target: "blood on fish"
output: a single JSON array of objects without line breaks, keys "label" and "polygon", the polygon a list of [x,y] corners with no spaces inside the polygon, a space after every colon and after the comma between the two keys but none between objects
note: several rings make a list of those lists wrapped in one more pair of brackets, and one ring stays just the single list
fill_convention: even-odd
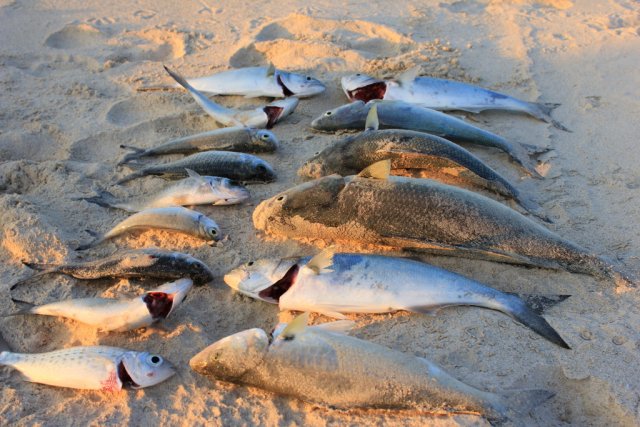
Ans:
[{"label": "blood on fish", "polygon": [[167,317],[171,310],[173,303],[173,295],[168,293],[160,292],[148,292],[143,298],[143,300],[146,304],[149,312],[153,319],[163,319]]},{"label": "blood on fish", "polygon": [[379,100],[383,99],[386,92],[387,87],[385,82],[377,82],[352,90],[348,91],[349,97],[352,101],[358,100],[362,101],[366,103],[372,100]]},{"label": "blood on fish", "polygon": [[101,381],[102,389],[101,388],[102,391],[111,392],[119,391],[120,387],[118,383],[118,376],[115,371],[112,371],[109,375],[109,376],[105,381]]},{"label": "blood on fish", "polygon": [[282,88],[284,97],[287,97],[295,95],[287,86],[283,83],[280,75],[277,76],[277,81],[278,85]]},{"label": "blood on fish", "polygon": [[265,289],[259,292],[258,296],[262,299],[273,302],[278,303],[281,296],[294,284],[298,274],[299,270],[299,266],[295,263],[281,279],[276,282],[272,285]]},{"label": "blood on fish", "polygon": [[282,107],[270,106],[266,106],[263,110],[267,116],[268,117],[268,121],[265,128],[269,129],[273,128],[273,127],[281,116],[284,109]]}]

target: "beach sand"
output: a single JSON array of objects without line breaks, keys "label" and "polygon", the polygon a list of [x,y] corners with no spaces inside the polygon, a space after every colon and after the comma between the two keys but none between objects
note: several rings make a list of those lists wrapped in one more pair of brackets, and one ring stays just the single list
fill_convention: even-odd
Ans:
[{"label": "beach sand", "polygon": [[[107,335],[71,321],[42,317],[8,317],[0,320],[0,330],[15,351],[39,352],[79,345],[110,345],[160,353],[179,367],[179,375],[150,389],[111,394],[55,388],[24,382],[7,368],[0,371],[0,423],[19,425],[356,425],[484,425],[486,421],[474,415],[437,416],[411,411],[338,411],[236,385],[211,382],[188,369],[188,359],[215,340],[250,327],[270,328],[279,320],[291,320],[291,313],[278,313],[277,307],[232,293],[222,281],[222,275],[239,264],[257,258],[312,254],[313,246],[267,238],[254,230],[250,215],[260,201],[299,182],[296,171],[302,162],[340,136],[312,132],[308,123],[320,113],[347,102],[339,86],[341,76],[358,71],[389,78],[411,66],[421,65],[424,74],[473,82],[529,101],[562,103],[553,114],[571,133],[520,115],[500,113],[465,115],[470,121],[512,140],[554,149],[540,157],[543,180],[524,178],[502,152],[470,146],[471,150],[539,202],[554,221],[548,228],[600,255],[618,259],[632,270],[639,270],[640,179],[637,118],[640,114],[640,6],[637,1],[611,0],[393,2],[349,1],[337,5],[327,0],[265,2],[200,0],[189,2],[10,1],[0,0],[0,258],[0,315],[16,311],[9,294],[10,285],[32,273],[20,261],[51,262],[104,256],[122,248],[162,247],[190,253],[208,263],[219,278],[210,286],[197,288],[165,324],[167,331],[146,330]],[[547,312],[545,316],[574,349],[557,348],[498,312],[469,308],[444,309],[435,316],[401,314],[356,316],[356,336],[430,359],[466,383],[489,391],[543,387],[557,392],[555,397],[516,421],[529,425],[637,425],[640,421],[640,298],[637,291],[582,275],[454,258],[425,256],[421,258],[508,292],[570,294],[571,298]],[[228,238],[214,249],[197,239],[158,230],[129,234],[82,254],[72,249],[91,238],[84,230],[105,231],[128,214],[72,199],[90,194],[96,184],[122,196],[152,193],[164,185],[162,178],[148,177],[118,188],[111,185],[128,171],[115,165],[125,153],[120,144],[149,147],[171,138],[217,127],[184,91],[137,92],[143,86],[172,83],[162,68],[163,63],[186,76],[201,76],[236,67],[269,64],[313,75],[328,84],[324,95],[302,100],[296,112],[273,129],[283,143],[278,153],[261,156],[275,167],[279,180],[267,185],[251,185],[252,201],[238,206],[197,208],[217,221]],[[13,298],[39,303],[84,296],[132,296],[152,285],[128,280],[79,281],[62,276],[48,276],[12,291]],[[216,98],[223,105],[250,108],[267,103],[266,99]],[[329,320],[314,315],[313,322]]]}]

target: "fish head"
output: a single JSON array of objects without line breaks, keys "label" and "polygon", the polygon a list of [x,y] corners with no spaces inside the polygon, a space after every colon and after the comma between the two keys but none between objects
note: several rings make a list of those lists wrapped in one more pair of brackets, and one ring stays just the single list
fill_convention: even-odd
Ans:
[{"label": "fish head", "polygon": [[124,354],[118,368],[118,374],[124,386],[129,386],[132,388],[142,388],[152,386],[162,382],[174,375],[176,371],[173,365],[162,357],[158,355],[145,352],[139,352],[131,351]]},{"label": "fish head", "polygon": [[355,137],[351,136],[336,142],[323,150],[315,153],[313,157],[307,160],[298,170],[298,175],[303,178],[314,179],[335,173],[341,173],[345,166],[352,161],[353,154],[350,151],[349,147],[351,147]]},{"label": "fish head", "polygon": [[200,234],[203,238],[212,242],[217,242],[222,238],[222,234],[220,229],[216,222],[210,218],[205,215],[201,215],[199,219],[199,230]]},{"label": "fish head", "polygon": [[314,130],[331,131],[342,129],[363,129],[370,106],[362,101],[355,101],[327,111],[312,121],[311,126]]},{"label": "fish head", "polygon": [[383,80],[372,77],[361,73],[344,76],[341,80],[341,84],[344,92],[350,101],[360,100],[366,102],[377,99],[383,99],[387,88],[387,83]]},{"label": "fish head", "polygon": [[228,178],[208,176],[204,178],[206,185],[205,192],[217,195],[218,199],[213,205],[229,205],[241,203],[250,197],[250,192],[245,186],[238,182]]},{"label": "fish head", "polygon": [[275,124],[285,117],[289,115],[294,111],[297,106],[299,102],[299,98],[293,96],[287,98],[274,101],[266,105],[263,110],[267,117],[267,122],[265,126],[268,129],[272,128]]},{"label": "fish head", "polygon": [[210,282],[214,279],[214,275],[207,265],[206,265],[199,260],[189,255],[185,255],[189,258],[189,265],[188,270],[184,270],[186,275],[188,273],[194,284],[194,285],[199,286],[206,284]]},{"label": "fish head", "polygon": [[307,97],[322,93],[325,89],[325,85],[318,80],[310,76],[282,71],[277,71],[276,76],[277,82],[283,91],[283,95],[287,97],[291,96],[302,97]]},{"label": "fish head", "polygon": [[261,129],[250,129],[249,131],[252,144],[256,147],[255,151],[268,152],[272,152],[276,150],[279,145],[279,141],[275,134],[269,130]]},{"label": "fish head", "polygon": [[262,362],[269,346],[269,338],[263,329],[253,328],[226,337],[212,344],[194,356],[189,363],[191,368],[198,373],[226,381],[233,381],[238,379],[246,372],[252,369]]},{"label": "fish head", "polygon": [[336,200],[340,192],[345,187],[345,181],[342,176],[335,174],[298,185],[260,203],[254,211],[253,216],[254,227],[272,233],[288,235],[295,232],[296,226],[291,222],[296,216],[304,219],[312,218],[327,211]]},{"label": "fish head", "polygon": [[255,261],[250,261],[235,268],[224,276],[224,281],[228,286],[237,291],[250,297],[273,303],[279,302],[268,296],[263,292],[271,287],[286,276],[290,268],[296,264],[297,259],[260,259]]},{"label": "fish head", "polygon": [[275,181],[276,177],[275,172],[269,163],[255,156],[250,156],[252,157],[247,159],[247,164],[250,169],[250,175],[249,180],[255,182],[271,182]]},{"label": "fish head", "polygon": [[146,304],[150,314],[155,319],[162,319],[168,317],[178,305],[180,305],[193,285],[193,281],[187,278],[183,278],[173,282],[166,283],[151,291],[146,293],[142,298]]}]

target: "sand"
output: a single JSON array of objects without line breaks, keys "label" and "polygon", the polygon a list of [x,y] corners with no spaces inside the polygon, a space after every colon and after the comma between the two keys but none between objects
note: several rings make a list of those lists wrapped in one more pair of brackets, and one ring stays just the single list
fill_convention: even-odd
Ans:
[{"label": "sand", "polygon": [[[487,423],[474,415],[439,417],[407,411],[337,411],[243,387],[209,381],[187,368],[190,357],[215,340],[251,326],[269,329],[279,320],[290,320],[291,313],[278,313],[277,307],[232,293],[220,279],[226,271],[250,259],[315,253],[313,246],[266,238],[252,228],[251,213],[258,202],[298,182],[295,171],[304,161],[339,136],[311,132],[308,125],[313,117],[346,101],[338,85],[341,75],[361,71],[388,78],[410,66],[421,65],[424,74],[473,82],[532,101],[562,103],[553,116],[574,132],[563,132],[541,122],[514,114],[486,113],[466,118],[515,141],[554,148],[539,160],[544,180],[523,178],[502,152],[474,147],[470,149],[540,203],[555,222],[548,228],[600,255],[616,258],[638,271],[640,184],[637,119],[640,113],[640,8],[637,2],[620,0],[481,2],[348,1],[338,6],[328,0],[264,2],[176,2],[20,1],[1,0],[0,7],[0,213],[3,226],[0,238],[0,314],[17,310],[9,298],[9,285],[31,273],[20,261],[48,262],[104,256],[120,248],[156,246],[188,252],[208,263],[219,277],[210,287],[197,288],[165,324],[166,331],[146,330],[107,335],[70,321],[41,317],[12,317],[0,319],[0,330],[15,351],[39,352],[79,345],[105,344],[160,353],[179,367],[179,375],[154,388],[110,394],[62,389],[26,383],[8,369],[0,370],[0,423],[24,425],[88,425],[120,424],[151,425],[349,425],[474,425]],[[556,348],[501,314],[472,308],[445,309],[436,316],[406,315],[353,316],[356,336],[433,360],[465,382],[493,392],[515,388],[549,388],[558,395],[518,420],[527,425],[637,425],[640,421],[640,308],[638,290],[618,289],[611,283],[580,275],[453,258],[422,257],[426,261],[472,277],[505,291],[569,294],[573,297],[545,314],[574,350]],[[217,127],[183,91],[136,92],[141,86],[171,83],[162,69],[163,63],[190,77],[236,67],[269,63],[284,69],[310,73],[328,84],[325,94],[301,102],[296,112],[274,128],[283,145],[277,153],[263,156],[278,171],[277,183],[251,186],[252,202],[240,206],[199,208],[218,222],[229,237],[215,249],[196,239],[167,232],[151,231],[128,235],[83,254],[72,249],[91,238],[84,230],[105,231],[128,214],[72,199],[91,194],[94,185],[110,188],[117,196],[147,194],[163,187],[163,179],[148,177],[119,188],[110,184],[128,171],[114,166],[124,154],[118,144],[152,146],[172,138]],[[87,282],[52,275],[13,291],[14,298],[40,303],[81,296],[132,296],[153,284],[122,280]],[[224,105],[249,108],[265,103],[266,99],[217,98]]]}]

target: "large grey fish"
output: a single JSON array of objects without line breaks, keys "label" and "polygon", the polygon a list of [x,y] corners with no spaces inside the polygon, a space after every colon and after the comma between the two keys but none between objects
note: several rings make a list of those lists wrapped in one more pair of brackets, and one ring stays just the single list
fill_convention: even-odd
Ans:
[{"label": "large grey fish", "polygon": [[214,277],[213,273],[205,263],[188,254],[155,248],[138,249],[119,251],[110,256],[95,260],[66,263],[61,264],[23,263],[28,267],[39,272],[14,284],[11,289],[21,284],[49,274],[63,274],[84,280],[93,280],[112,277],[135,278],[178,279],[184,277],[191,278],[196,286],[200,286],[212,281]]},{"label": "large grey fish", "polygon": [[148,166],[132,163],[126,165],[131,168],[140,168],[136,171],[117,181],[117,185],[148,175],[161,175],[168,178],[182,178],[188,176],[187,168],[199,174],[203,175],[224,177],[234,180],[246,182],[271,182],[277,178],[270,164],[260,158],[250,154],[221,151],[208,151],[188,156],[182,159],[167,163]]},{"label": "large grey fish", "polygon": [[504,422],[534,407],[552,397],[554,393],[544,390],[529,390],[511,391],[502,395],[479,390],[454,378],[440,367],[426,359],[401,352],[350,336],[322,325],[306,327],[307,313],[293,320],[285,329],[277,328],[271,336],[259,328],[246,330],[224,338],[204,349],[189,361],[192,369],[214,381],[219,380],[261,388],[276,393],[337,408],[383,408],[398,409],[407,408],[442,412],[471,411],[481,414],[494,423]]},{"label": "large grey fish", "polygon": [[371,164],[384,159],[390,159],[392,169],[417,169],[440,170],[444,168],[461,167],[481,178],[485,187],[517,202],[528,211],[549,222],[548,218],[537,203],[525,197],[506,179],[467,150],[445,139],[426,133],[399,129],[378,130],[377,104],[369,110],[365,132],[337,141],[307,161],[298,171],[299,175],[308,178],[317,178],[335,173],[345,176],[356,174]]},{"label": "large grey fish", "polygon": [[88,346],[84,347],[75,347],[44,353],[29,354],[4,351],[0,353],[0,365],[8,366],[20,372],[26,381],[60,387],[116,392],[124,388],[138,389],[155,385],[166,380],[175,374],[175,369],[170,363],[158,355],[113,347],[101,346]]},{"label": "large grey fish", "polygon": [[[326,88],[320,81],[308,75],[293,73],[278,69],[271,64],[268,66],[237,68],[213,74],[209,76],[185,79],[196,90],[215,95],[240,95],[248,98],[259,97],[279,98],[293,96],[302,98],[312,96],[323,92]],[[152,87],[142,87],[140,90],[166,89],[168,87]]]},{"label": "large grey fish", "polygon": [[[569,349],[568,345],[538,312],[517,295],[507,294],[452,272],[427,264],[406,259],[373,255],[334,253],[329,249],[311,257],[292,259],[262,259],[244,264],[225,275],[224,280],[230,287],[250,297],[277,304],[281,310],[318,312],[332,317],[343,318],[346,313],[386,313],[400,311],[431,313],[441,308],[461,305],[481,307],[499,311],[513,318],[558,346]],[[567,296],[548,298],[534,295],[535,300],[553,305]]]},{"label": "large grey fish", "polygon": [[212,243],[221,239],[221,233],[219,227],[214,221],[203,214],[183,207],[167,207],[163,208],[152,208],[134,214],[117,224],[113,228],[103,235],[97,236],[95,240],[86,244],[80,245],[76,250],[85,250],[95,246],[107,240],[136,229],[162,229],[175,231],[191,235],[208,241]]},{"label": "large grey fish", "polygon": [[168,186],[156,194],[144,197],[135,197],[128,200],[120,200],[108,191],[101,189],[96,189],[98,195],[91,197],[85,197],[78,199],[94,203],[100,206],[121,209],[132,212],[138,212],[150,208],[176,206],[186,206],[210,204],[215,205],[231,205],[240,203],[248,199],[250,195],[248,189],[241,184],[226,178],[199,175],[195,171],[187,170],[189,177]]},{"label": "large grey fish", "polygon": [[241,127],[220,128],[197,134],[174,139],[154,147],[145,149],[124,145],[119,147],[135,151],[126,155],[118,164],[123,164],[141,157],[180,153],[190,153],[214,150],[258,153],[275,151],[280,143],[277,138],[270,130]]},{"label": "large grey fish", "polygon": [[[26,303],[29,307],[18,312],[9,314],[1,317],[20,315],[42,315],[68,318],[94,327],[104,331],[116,331],[123,332],[149,326],[156,322],[167,318],[185,298],[193,283],[191,279],[184,278],[173,282],[167,283],[140,296],[128,299],[98,298],[87,298],[73,299],[38,305],[34,305]],[[24,301],[13,301],[24,305]]]},{"label": "large grey fish", "polygon": [[390,160],[374,164],[357,176],[332,175],[296,186],[262,202],[252,214],[255,227],[268,233],[293,238],[321,239],[326,241],[341,240],[369,244],[385,245],[446,255],[482,258],[496,261],[561,269],[634,283],[627,273],[623,273],[618,266],[559,236],[507,206],[479,194],[430,180],[389,176]]},{"label": "large grey fish", "polygon": [[524,101],[507,95],[462,82],[428,77],[417,77],[421,68],[415,67],[399,75],[397,79],[389,80],[379,79],[359,73],[343,77],[341,81],[342,87],[350,101],[361,100],[367,102],[374,99],[395,100],[404,101],[439,110],[460,110],[476,113],[486,110],[498,110],[524,113],[551,124],[559,129],[569,131],[565,127],[552,118],[550,112],[560,104],[544,104]]},{"label": "large grey fish", "polygon": [[315,130],[330,131],[342,129],[360,129],[364,127],[369,110],[373,105],[377,105],[380,128],[406,129],[418,131],[436,135],[455,142],[469,143],[496,148],[505,152],[530,175],[540,177],[529,155],[545,150],[528,145],[511,142],[502,137],[472,125],[462,120],[440,112],[417,105],[401,101],[355,101],[326,112],[312,121],[311,125]]},{"label": "large grey fish", "polygon": [[264,107],[257,108],[253,110],[237,110],[224,107],[212,101],[189,84],[189,83],[176,73],[170,70],[165,66],[165,70],[182,86],[186,89],[193,98],[203,109],[208,114],[218,122],[226,126],[240,126],[271,129],[279,120],[289,115],[294,111],[298,104],[298,97],[290,97],[280,100],[274,101]]}]

